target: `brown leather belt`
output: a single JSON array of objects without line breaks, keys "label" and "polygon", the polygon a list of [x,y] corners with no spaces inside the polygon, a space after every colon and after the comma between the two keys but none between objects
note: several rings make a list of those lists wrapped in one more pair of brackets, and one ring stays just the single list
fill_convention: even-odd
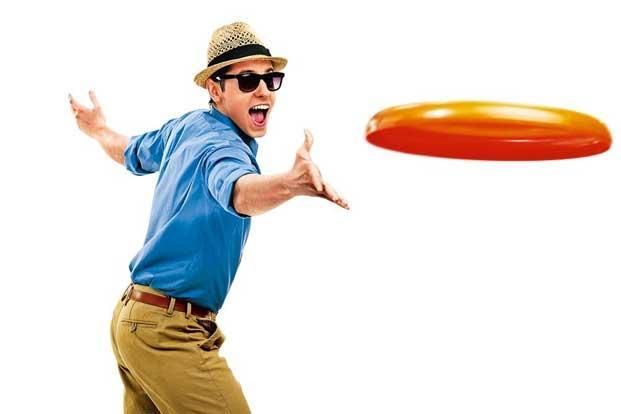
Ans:
[{"label": "brown leather belt", "polygon": [[[131,287],[131,292],[129,295],[129,299],[163,308],[168,309],[172,298],[157,295],[140,291]],[[203,318],[210,317],[215,319],[216,312],[206,308],[190,303],[191,307],[191,314]],[[174,310],[182,312],[186,312],[188,302],[179,299],[175,299]]]}]

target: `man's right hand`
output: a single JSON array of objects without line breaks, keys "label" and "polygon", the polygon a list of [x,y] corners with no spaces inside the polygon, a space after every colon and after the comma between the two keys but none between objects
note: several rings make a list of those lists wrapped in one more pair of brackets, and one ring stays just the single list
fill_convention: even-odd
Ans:
[{"label": "man's right hand", "polygon": [[91,109],[84,106],[79,103],[69,93],[69,100],[72,111],[76,119],[77,124],[80,130],[90,137],[96,140],[110,157],[119,164],[124,165],[125,161],[124,152],[128,144],[129,140],[127,136],[120,134],[107,127],[105,117],[93,90],[89,90],[89,95],[90,99],[93,104],[93,108]]},{"label": "man's right hand", "polygon": [[93,138],[98,138],[104,130],[106,126],[106,122],[104,114],[95,95],[94,91],[90,90],[89,95],[91,101],[94,107],[91,109],[86,107],[78,102],[69,93],[69,101],[79,129],[87,135]]},{"label": "man's right hand", "polygon": [[311,161],[310,152],[313,142],[313,137],[309,130],[305,130],[305,140],[296,153],[294,165],[288,174],[290,185],[294,195],[304,195],[321,197],[333,202],[346,209],[350,209],[348,202],[338,195],[336,191],[322,177],[318,167]]}]

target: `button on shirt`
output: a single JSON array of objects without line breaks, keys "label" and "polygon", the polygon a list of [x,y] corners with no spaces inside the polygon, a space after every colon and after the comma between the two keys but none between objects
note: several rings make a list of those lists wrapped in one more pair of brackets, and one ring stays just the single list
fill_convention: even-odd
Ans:
[{"label": "button on shirt", "polygon": [[251,173],[261,174],[256,158],[258,143],[235,125],[232,120],[214,108],[192,111],[166,122],[160,129],[131,137],[124,153],[126,168],[137,176],[160,171],[155,189],[150,219],[144,245],[130,262],[131,280],[135,283],[150,286],[166,294],[216,311],[220,309],[234,279],[250,229],[251,217],[239,213],[233,208],[232,197],[234,184],[240,176]]}]

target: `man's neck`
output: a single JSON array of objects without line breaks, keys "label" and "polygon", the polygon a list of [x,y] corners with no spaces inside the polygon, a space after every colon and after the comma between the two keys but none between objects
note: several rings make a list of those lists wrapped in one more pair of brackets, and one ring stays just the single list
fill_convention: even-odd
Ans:
[{"label": "man's neck", "polygon": [[214,103],[213,105],[212,103],[212,107],[218,111],[225,116],[229,118],[231,117],[224,111],[224,110],[219,107]]},{"label": "man's neck", "polygon": [[247,135],[242,129],[237,126],[230,116],[217,107],[217,105],[213,104],[212,103],[211,107],[229,120],[230,122],[236,129],[239,134],[246,143],[250,145],[249,142],[254,140],[251,136]]}]

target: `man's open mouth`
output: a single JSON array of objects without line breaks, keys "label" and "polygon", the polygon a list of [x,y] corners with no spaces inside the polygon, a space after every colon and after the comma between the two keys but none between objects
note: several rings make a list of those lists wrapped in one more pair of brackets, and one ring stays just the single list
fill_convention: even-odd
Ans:
[{"label": "man's open mouth", "polygon": [[250,108],[249,111],[250,116],[254,123],[258,126],[262,126],[265,124],[266,118],[270,108],[268,104],[259,104],[261,105],[256,105]]}]

